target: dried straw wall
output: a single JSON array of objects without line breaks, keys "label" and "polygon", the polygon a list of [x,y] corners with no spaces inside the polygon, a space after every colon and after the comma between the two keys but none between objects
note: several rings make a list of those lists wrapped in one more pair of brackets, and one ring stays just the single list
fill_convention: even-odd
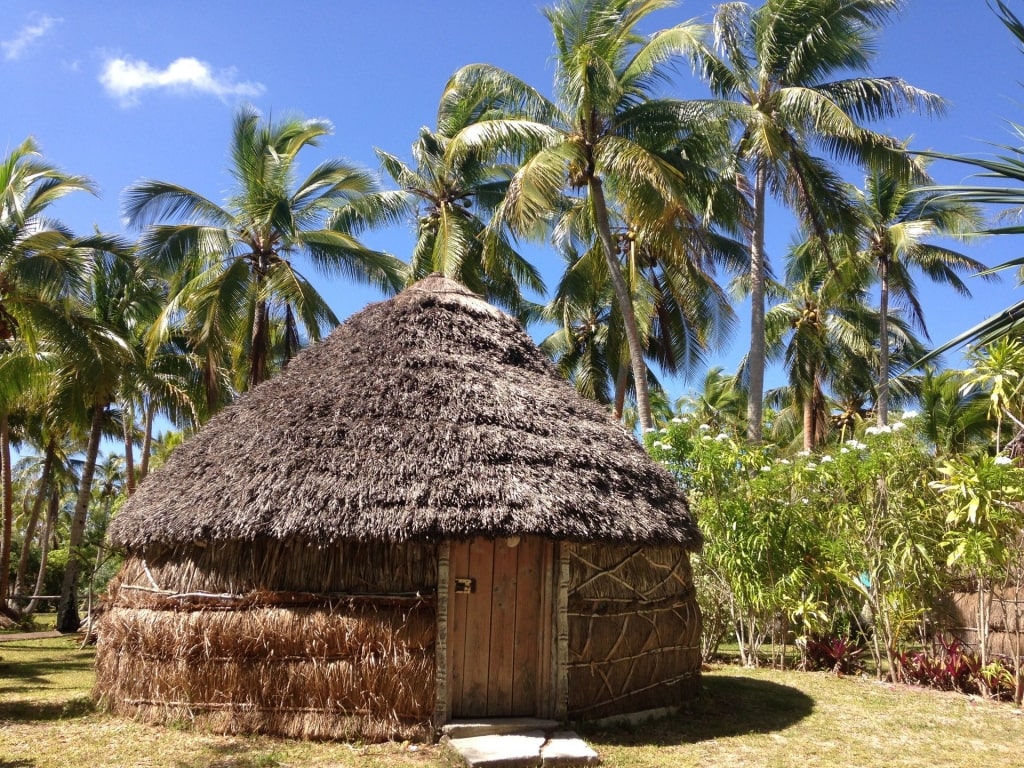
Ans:
[{"label": "dried straw wall", "polygon": [[[1024,633],[1024,592],[1006,588],[999,588],[992,591],[988,608],[989,616],[988,650],[990,654],[1013,656],[1016,652],[1019,633]],[[977,650],[979,643],[978,620],[978,592],[954,592],[940,603],[937,617],[940,628],[950,633],[968,647]]]},{"label": "dried straw wall", "polygon": [[569,717],[597,718],[678,705],[696,696],[699,689],[701,619],[694,592],[692,573],[687,552],[679,546],[579,544],[569,547],[568,626],[568,713]]},{"label": "dried straw wall", "polygon": [[301,738],[429,738],[435,696],[436,556],[433,546],[350,543],[321,548],[266,542],[217,544],[150,551],[129,557],[110,593],[109,605],[98,627],[96,694],[107,710],[161,723],[190,722],[202,728],[229,733],[272,733]]}]

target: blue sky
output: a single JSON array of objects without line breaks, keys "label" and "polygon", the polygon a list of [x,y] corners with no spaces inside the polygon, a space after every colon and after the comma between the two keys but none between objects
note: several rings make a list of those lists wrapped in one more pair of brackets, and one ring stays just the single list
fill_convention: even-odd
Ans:
[{"label": "blue sky", "polygon": [[[121,231],[120,190],[144,176],[183,184],[219,201],[227,189],[227,145],[232,113],[240,103],[251,103],[265,114],[297,114],[330,119],[336,133],[305,158],[308,166],[337,155],[376,169],[374,146],[406,157],[420,126],[432,126],[438,98],[449,75],[462,65],[482,60],[500,66],[547,91],[552,80],[550,31],[535,0],[381,0],[371,3],[314,1],[285,4],[265,0],[157,3],[110,1],[95,3],[6,0],[0,35],[0,89],[7,105],[0,123],[0,143],[6,152],[32,134],[48,158],[67,171],[88,175],[98,183],[101,197],[62,200],[54,213],[79,231]],[[911,115],[883,128],[912,141],[913,148],[981,154],[993,151],[983,142],[1011,142],[1008,121],[1024,121],[1018,72],[1024,71],[1024,56],[983,0],[909,0],[904,13],[880,38],[874,75],[896,75],[950,100],[949,114],[940,120]],[[920,284],[931,339],[941,342],[1018,298],[1009,276],[999,285],[976,284],[974,301],[962,300],[948,289]],[[320,278],[314,280],[342,319],[379,296],[369,289]],[[971,255],[989,264],[1019,255],[1024,239],[998,238],[964,247]],[[653,17],[660,28],[694,17],[709,21],[714,2],[691,0]],[[778,265],[792,234],[792,219],[778,211],[769,223],[769,251]],[[405,258],[411,243],[408,230],[398,229],[369,235],[367,242]],[[732,367],[746,348],[747,333],[742,321],[729,348],[713,356],[710,362]],[[529,251],[551,287],[557,279],[558,259],[544,248]],[[967,177],[962,166],[933,167],[940,182],[957,182]],[[701,95],[699,84],[682,71],[676,92],[683,98]]]}]

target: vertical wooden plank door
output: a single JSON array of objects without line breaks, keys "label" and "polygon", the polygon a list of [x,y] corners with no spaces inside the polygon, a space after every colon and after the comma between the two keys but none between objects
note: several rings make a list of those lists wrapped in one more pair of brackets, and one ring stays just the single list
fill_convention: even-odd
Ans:
[{"label": "vertical wooden plank door", "polygon": [[553,543],[537,537],[524,537],[520,539],[476,539],[451,543],[448,615],[448,632],[450,716],[454,718],[545,716],[550,712],[552,685],[550,654],[553,621],[551,587]]}]

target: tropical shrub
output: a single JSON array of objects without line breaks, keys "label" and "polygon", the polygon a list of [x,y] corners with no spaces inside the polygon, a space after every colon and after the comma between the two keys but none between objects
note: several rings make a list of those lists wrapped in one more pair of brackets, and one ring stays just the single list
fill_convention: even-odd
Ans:
[{"label": "tropical shrub", "polygon": [[[719,608],[727,606],[743,664],[754,665],[769,642],[773,659],[784,660],[786,646],[796,637],[804,665],[809,639],[847,633],[871,638],[869,648],[876,669],[895,673],[900,645],[922,627],[927,609],[940,586],[939,557],[945,522],[930,481],[936,477],[931,453],[906,420],[887,427],[861,429],[858,435],[815,455],[805,452],[787,456],[771,445],[752,446],[726,429],[717,431],[693,415],[682,412],[646,438],[651,454],[674,473],[686,488],[707,543],[696,569],[707,571],[707,579],[728,588],[728,600],[717,600]],[[849,627],[834,627],[836,615],[846,617]]]},{"label": "tropical shrub", "polygon": [[867,649],[865,643],[861,640],[833,636],[824,638],[810,637],[804,643],[804,661],[803,668],[809,671],[830,671],[840,675],[849,675],[861,672],[864,668],[864,656]]}]

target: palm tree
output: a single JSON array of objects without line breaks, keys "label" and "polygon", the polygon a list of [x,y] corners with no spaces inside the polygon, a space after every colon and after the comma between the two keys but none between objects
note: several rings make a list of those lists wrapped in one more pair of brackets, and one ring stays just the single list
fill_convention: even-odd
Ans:
[{"label": "palm tree", "polygon": [[[826,259],[816,239],[807,239],[794,248],[788,263],[785,285],[774,287],[782,299],[765,313],[766,352],[769,358],[782,358],[789,383],[784,396],[777,391],[771,399],[781,404],[785,401],[801,414],[803,420],[782,418],[782,423],[802,424],[802,445],[804,450],[812,450],[826,438],[830,416],[825,394],[831,371],[837,367],[841,358],[848,354],[867,354],[874,340],[864,338],[865,325],[862,280],[855,272],[857,262],[841,256],[846,239],[835,237],[826,245],[833,250]],[[829,266],[842,265],[843,271]]]},{"label": "palm tree", "polygon": [[55,628],[63,633],[77,631],[80,624],[77,601],[78,578],[83,564],[81,549],[84,543],[94,475],[104,428],[119,389],[123,371],[132,365],[135,351],[130,339],[120,335],[118,314],[132,314],[133,270],[122,268],[121,261],[131,249],[128,245],[110,237],[95,242],[89,292],[78,297],[61,329],[58,357],[63,367],[56,377],[58,392],[55,401],[65,417],[84,427],[85,452],[68,540],[69,555],[65,569]]},{"label": "palm tree", "polygon": [[[560,374],[571,383],[579,394],[607,406],[615,404],[613,410],[616,420],[622,416],[618,385],[623,362],[628,370],[628,351],[617,314],[613,312],[614,302],[602,256],[600,262],[593,258],[580,258],[574,249],[565,252],[567,265],[552,299],[544,309],[544,318],[557,326],[541,343],[540,348],[552,358]],[[626,390],[623,384],[622,395],[624,400]]]},{"label": "palm tree", "polygon": [[472,151],[453,157],[448,151],[453,136],[480,112],[442,99],[438,115],[438,130],[421,129],[412,151],[415,167],[410,166],[394,155],[377,148],[376,152],[384,170],[401,189],[397,200],[399,212],[415,222],[416,241],[404,280],[409,285],[432,273],[440,273],[458,281],[523,319],[528,319],[531,307],[522,294],[523,288],[543,295],[545,288],[539,273],[514,247],[506,228],[497,227],[484,247],[490,217],[504,198],[514,171],[510,165],[490,161],[480,152]]},{"label": "palm tree", "polygon": [[910,269],[916,269],[935,282],[949,285],[962,296],[970,296],[970,292],[958,274],[967,271],[981,272],[985,265],[959,252],[927,240],[936,237],[961,237],[978,229],[980,218],[974,205],[950,197],[924,191],[921,186],[930,182],[922,165],[918,179],[905,179],[878,167],[872,168],[865,181],[864,190],[856,193],[867,255],[876,266],[880,285],[879,312],[879,357],[876,414],[879,425],[886,425],[888,420],[890,361],[889,305],[891,299],[904,308],[920,330],[927,336],[922,309],[916,295]]},{"label": "palm tree", "polygon": [[921,412],[918,422],[925,438],[934,448],[937,456],[944,457],[976,451],[987,445],[990,437],[988,417],[988,398],[986,393],[976,389],[964,391],[965,379],[962,371],[946,370],[938,372],[929,366],[922,379],[920,393]]},{"label": "palm tree", "polygon": [[878,28],[899,8],[900,0],[767,0],[759,9],[738,1],[719,4],[713,22],[718,53],[704,48],[698,54],[698,65],[714,96],[736,121],[740,132],[735,151],[749,174],[753,209],[750,239],[751,340],[748,361],[748,438],[756,443],[761,439],[765,355],[765,288],[770,268],[765,246],[766,203],[769,192],[796,211],[804,229],[824,242],[831,231],[850,231],[856,221],[840,177],[819,150],[834,160],[864,162],[871,157],[895,169],[907,165],[894,140],[866,128],[861,122],[896,116],[904,107],[938,111],[942,100],[895,77],[854,77],[831,79],[841,72],[861,72],[869,65]]},{"label": "palm tree", "polygon": [[644,343],[633,306],[633,296],[620,262],[610,219],[608,195],[615,197],[631,217],[646,209],[652,219],[679,197],[687,178],[664,153],[702,121],[698,110],[683,101],[651,97],[673,59],[696,49],[703,28],[691,23],[680,24],[648,38],[637,30],[653,12],[672,5],[664,0],[565,0],[544,11],[555,37],[555,102],[508,73],[487,64],[464,67],[450,79],[444,98],[454,100],[484,91],[500,106],[454,135],[448,154],[459,158],[465,153],[520,149],[524,158],[494,219],[498,226],[507,224],[518,234],[532,234],[563,210],[565,188],[583,189],[624,328],[642,429],[652,428]]},{"label": "palm tree", "polygon": [[978,388],[987,394],[988,415],[995,419],[994,441],[997,454],[1002,448],[1002,438],[1004,418],[1013,424],[1014,433],[1024,433],[1024,353],[1024,340],[1005,336],[984,347],[972,349],[968,356],[973,367],[964,372],[963,394],[969,394]]},{"label": "palm tree", "polygon": [[676,405],[676,411],[692,413],[702,424],[706,424],[714,431],[721,432],[727,430],[739,432],[743,429],[746,415],[746,393],[738,375],[725,373],[721,366],[708,369],[702,381],[700,390],[680,400]]},{"label": "palm tree", "polygon": [[[326,121],[291,118],[276,122],[263,120],[253,108],[242,108],[234,119],[231,147],[234,189],[222,207],[190,189],[166,182],[147,180],[132,185],[125,193],[125,212],[134,227],[148,226],[139,243],[139,253],[171,280],[172,296],[156,327],[155,343],[169,338],[173,321],[184,315],[184,324],[214,358],[229,348],[237,349],[245,379],[237,383],[241,390],[266,380],[270,372],[272,324],[285,324],[292,339],[299,324],[311,339],[319,339],[324,329],[337,324],[337,317],[303,274],[291,262],[296,254],[305,257],[319,272],[350,277],[389,291],[400,285],[401,261],[363,246],[343,225],[330,222],[331,214],[346,203],[377,190],[372,176],[342,161],[330,160],[319,164],[302,182],[295,183],[297,156],[305,146],[315,146],[331,129]],[[166,218],[180,220],[178,224],[153,224]]]},{"label": "palm tree", "polygon": [[5,605],[8,589],[13,510],[8,414],[33,377],[34,359],[32,347],[41,323],[61,314],[63,297],[83,280],[81,253],[71,246],[73,236],[63,225],[47,217],[47,210],[52,203],[75,191],[93,191],[92,183],[84,177],[66,174],[41,158],[38,147],[32,139],[28,139],[0,161],[0,363],[6,371],[0,379],[0,488],[3,510],[3,531],[0,540],[0,605]]},{"label": "palm tree", "polygon": [[[118,335],[132,345],[132,354],[120,372],[116,401],[119,407],[124,444],[126,487],[129,496],[134,492],[136,483],[144,478],[148,467],[148,455],[151,448],[153,423],[158,412],[170,417],[178,426],[196,428],[209,415],[198,357],[180,338],[172,337],[155,347],[147,344],[147,335],[168,301],[168,285],[154,273],[151,263],[138,258],[134,250],[129,250],[110,260],[106,266],[108,284],[117,289],[103,291],[97,298],[105,304],[94,309]],[[141,466],[136,470],[135,445],[141,441],[142,447]],[[225,389],[227,381],[216,389]]]},{"label": "palm tree", "polygon": [[[692,219],[683,219],[681,206],[675,221],[663,219],[658,226],[640,228],[628,225],[616,208],[611,209],[617,253],[628,280],[634,312],[643,342],[645,357],[669,375],[690,374],[705,363],[706,353],[725,344],[736,320],[729,298],[715,279],[717,267],[735,268],[744,262],[745,249],[740,244]],[[606,260],[600,248],[593,247],[595,240],[584,206],[575,206],[561,218],[556,230],[567,264],[553,300],[545,310],[547,318],[563,326],[545,341],[547,348],[583,394],[612,404],[615,417],[621,419],[630,378],[630,360],[621,313],[615,300]],[[650,386],[657,386],[653,376],[648,376]],[[613,392],[610,401],[604,393]]]},{"label": "palm tree", "polygon": [[[51,543],[56,532],[61,499],[74,491],[78,485],[76,461],[70,454],[74,448],[67,434],[70,425],[65,422],[55,426],[64,433],[59,436],[55,433],[43,437],[45,444],[42,459],[30,455],[22,458],[18,468],[25,467],[22,474],[37,477],[29,521],[23,541],[22,554],[17,572],[15,594],[23,595],[27,592],[38,596],[42,591]],[[34,531],[40,520],[44,523],[39,536],[39,565],[35,576],[29,582],[28,563]],[[26,606],[18,606],[21,616],[26,616],[35,610],[39,600],[31,599]],[[46,508],[46,517],[42,515],[44,504]]]},{"label": "palm tree", "polygon": [[[783,359],[793,404],[802,411],[803,450],[813,450],[826,439],[832,419],[827,392],[834,391],[846,404],[857,395],[873,394],[871,373],[877,369],[876,343],[882,322],[881,315],[867,304],[867,286],[871,283],[873,265],[853,252],[854,245],[848,238],[835,236],[828,243],[829,253],[824,253],[817,239],[808,238],[793,249],[788,262],[785,286],[776,288],[782,300],[766,313],[766,338],[769,357]],[[923,349],[898,313],[889,323],[901,361],[915,360]]]}]

